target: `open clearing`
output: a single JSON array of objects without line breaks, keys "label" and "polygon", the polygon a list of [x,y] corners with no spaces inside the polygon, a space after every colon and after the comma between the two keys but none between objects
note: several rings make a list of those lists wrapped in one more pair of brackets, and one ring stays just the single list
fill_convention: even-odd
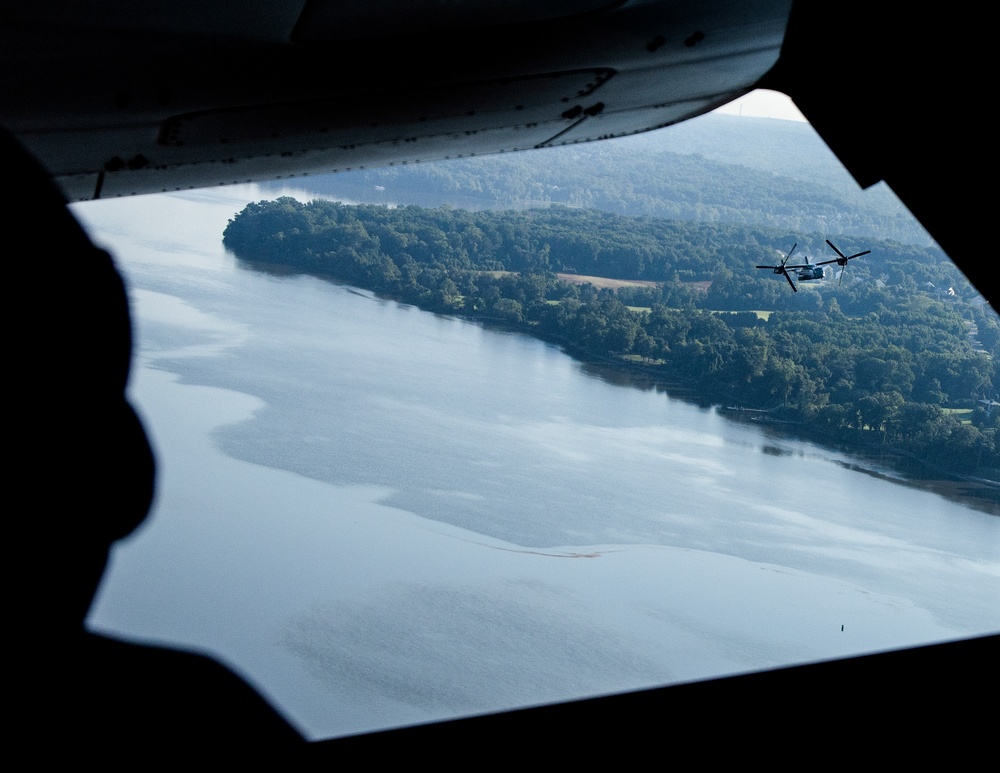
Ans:
[{"label": "open clearing", "polygon": [[556,275],[559,280],[573,284],[590,284],[599,289],[606,288],[611,288],[616,289],[621,287],[634,286],[639,286],[650,287],[657,286],[662,283],[654,281],[642,280],[622,280],[593,276],[563,273],[557,273]]}]

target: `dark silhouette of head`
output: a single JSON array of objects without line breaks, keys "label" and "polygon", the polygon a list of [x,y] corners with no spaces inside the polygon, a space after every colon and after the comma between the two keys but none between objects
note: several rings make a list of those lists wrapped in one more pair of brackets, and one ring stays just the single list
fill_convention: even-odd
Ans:
[{"label": "dark silhouette of head", "polygon": [[93,245],[43,168],[7,133],[0,130],[0,151],[13,195],[4,206],[8,253],[13,352],[7,373],[13,399],[14,512],[8,516],[7,554],[18,575],[11,578],[13,623],[10,636],[18,669],[15,675],[16,737],[31,747],[55,744],[66,754],[135,748],[220,754],[227,758],[251,756],[263,748],[298,747],[303,738],[241,679],[209,657],[116,640],[88,632],[84,623],[114,542],[131,533],[145,518],[154,497],[154,457],[141,422],[125,396],[133,347],[126,290],[109,254]]},{"label": "dark silhouette of head", "polygon": [[14,194],[4,206],[12,283],[11,298],[16,305],[15,357],[10,370],[15,396],[16,482],[22,494],[14,525],[15,540],[8,546],[32,558],[37,585],[59,590],[48,593],[42,605],[30,593],[22,597],[21,620],[30,620],[34,629],[80,630],[105,565],[111,543],[131,532],[145,517],[153,496],[155,462],[142,427],[126,398],[132,343],[125,287],[108,254],[93,245],[42,168],[6,132],[0,138],[0,147]]}]

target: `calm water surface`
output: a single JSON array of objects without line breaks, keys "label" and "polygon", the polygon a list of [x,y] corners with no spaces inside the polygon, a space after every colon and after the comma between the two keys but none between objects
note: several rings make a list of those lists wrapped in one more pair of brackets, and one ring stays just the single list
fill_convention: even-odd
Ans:
[{"label": "calm water surface", "polygon": [[90,622],[98,630],[212,651],[253,680],[308,736],[318,737],[990,632],[1000,631],[1000,518],[852,467],[851,458],[805,442],[781,439],[658,392],[618,386],[594,376],[551,345],[425,312],[305,276],[279,277],[241,267],[220,245],[226,220],[259,194],[249,187],[76,205],[98,242],[112,248],[130,284],[140,349],[132,390],[157,449],[161,472],[157,504],[145,527],[119,547]]}]

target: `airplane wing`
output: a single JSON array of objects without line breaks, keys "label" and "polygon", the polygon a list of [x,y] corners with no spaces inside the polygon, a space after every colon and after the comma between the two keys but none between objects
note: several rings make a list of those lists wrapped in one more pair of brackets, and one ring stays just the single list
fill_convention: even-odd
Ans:
[{"label": "airplane wing", "polygon": [[334,0],[264,0],[210,3],[176,0],[137,4],[118,0],[83,4],[67,1],[41,4],[8,3],[0,28],[0,121],[49,169],[72,201],[510,151],[616,137],[669,125],[705,113],[752,90],[779,58],[792,0],[685,2],[621,2],[617,0],[391,0],[374,3],[347,3]]}]

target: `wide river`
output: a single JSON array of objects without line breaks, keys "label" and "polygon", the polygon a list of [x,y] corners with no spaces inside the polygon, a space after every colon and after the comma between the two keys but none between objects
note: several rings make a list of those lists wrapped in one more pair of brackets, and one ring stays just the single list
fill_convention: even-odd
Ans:
[{"label": "wide river", "polygon": [[74,205],[97,242],[112,249],[128,281],[139,345],[131,392],[155,445],[160,471],[156,504],[145,525],[118,546],[89,621],[95,631],[209,651],[245,675],[309,738],[318,738],[1000,631],[1000,516],[917,488],[811,443],[782,439],[657,391],[615,385],[593,375],[554,346],[372,297],[368,293],[302,276],[274,276],[242,268],[221,246],[226,220],[261,193],[251,186]]}]

